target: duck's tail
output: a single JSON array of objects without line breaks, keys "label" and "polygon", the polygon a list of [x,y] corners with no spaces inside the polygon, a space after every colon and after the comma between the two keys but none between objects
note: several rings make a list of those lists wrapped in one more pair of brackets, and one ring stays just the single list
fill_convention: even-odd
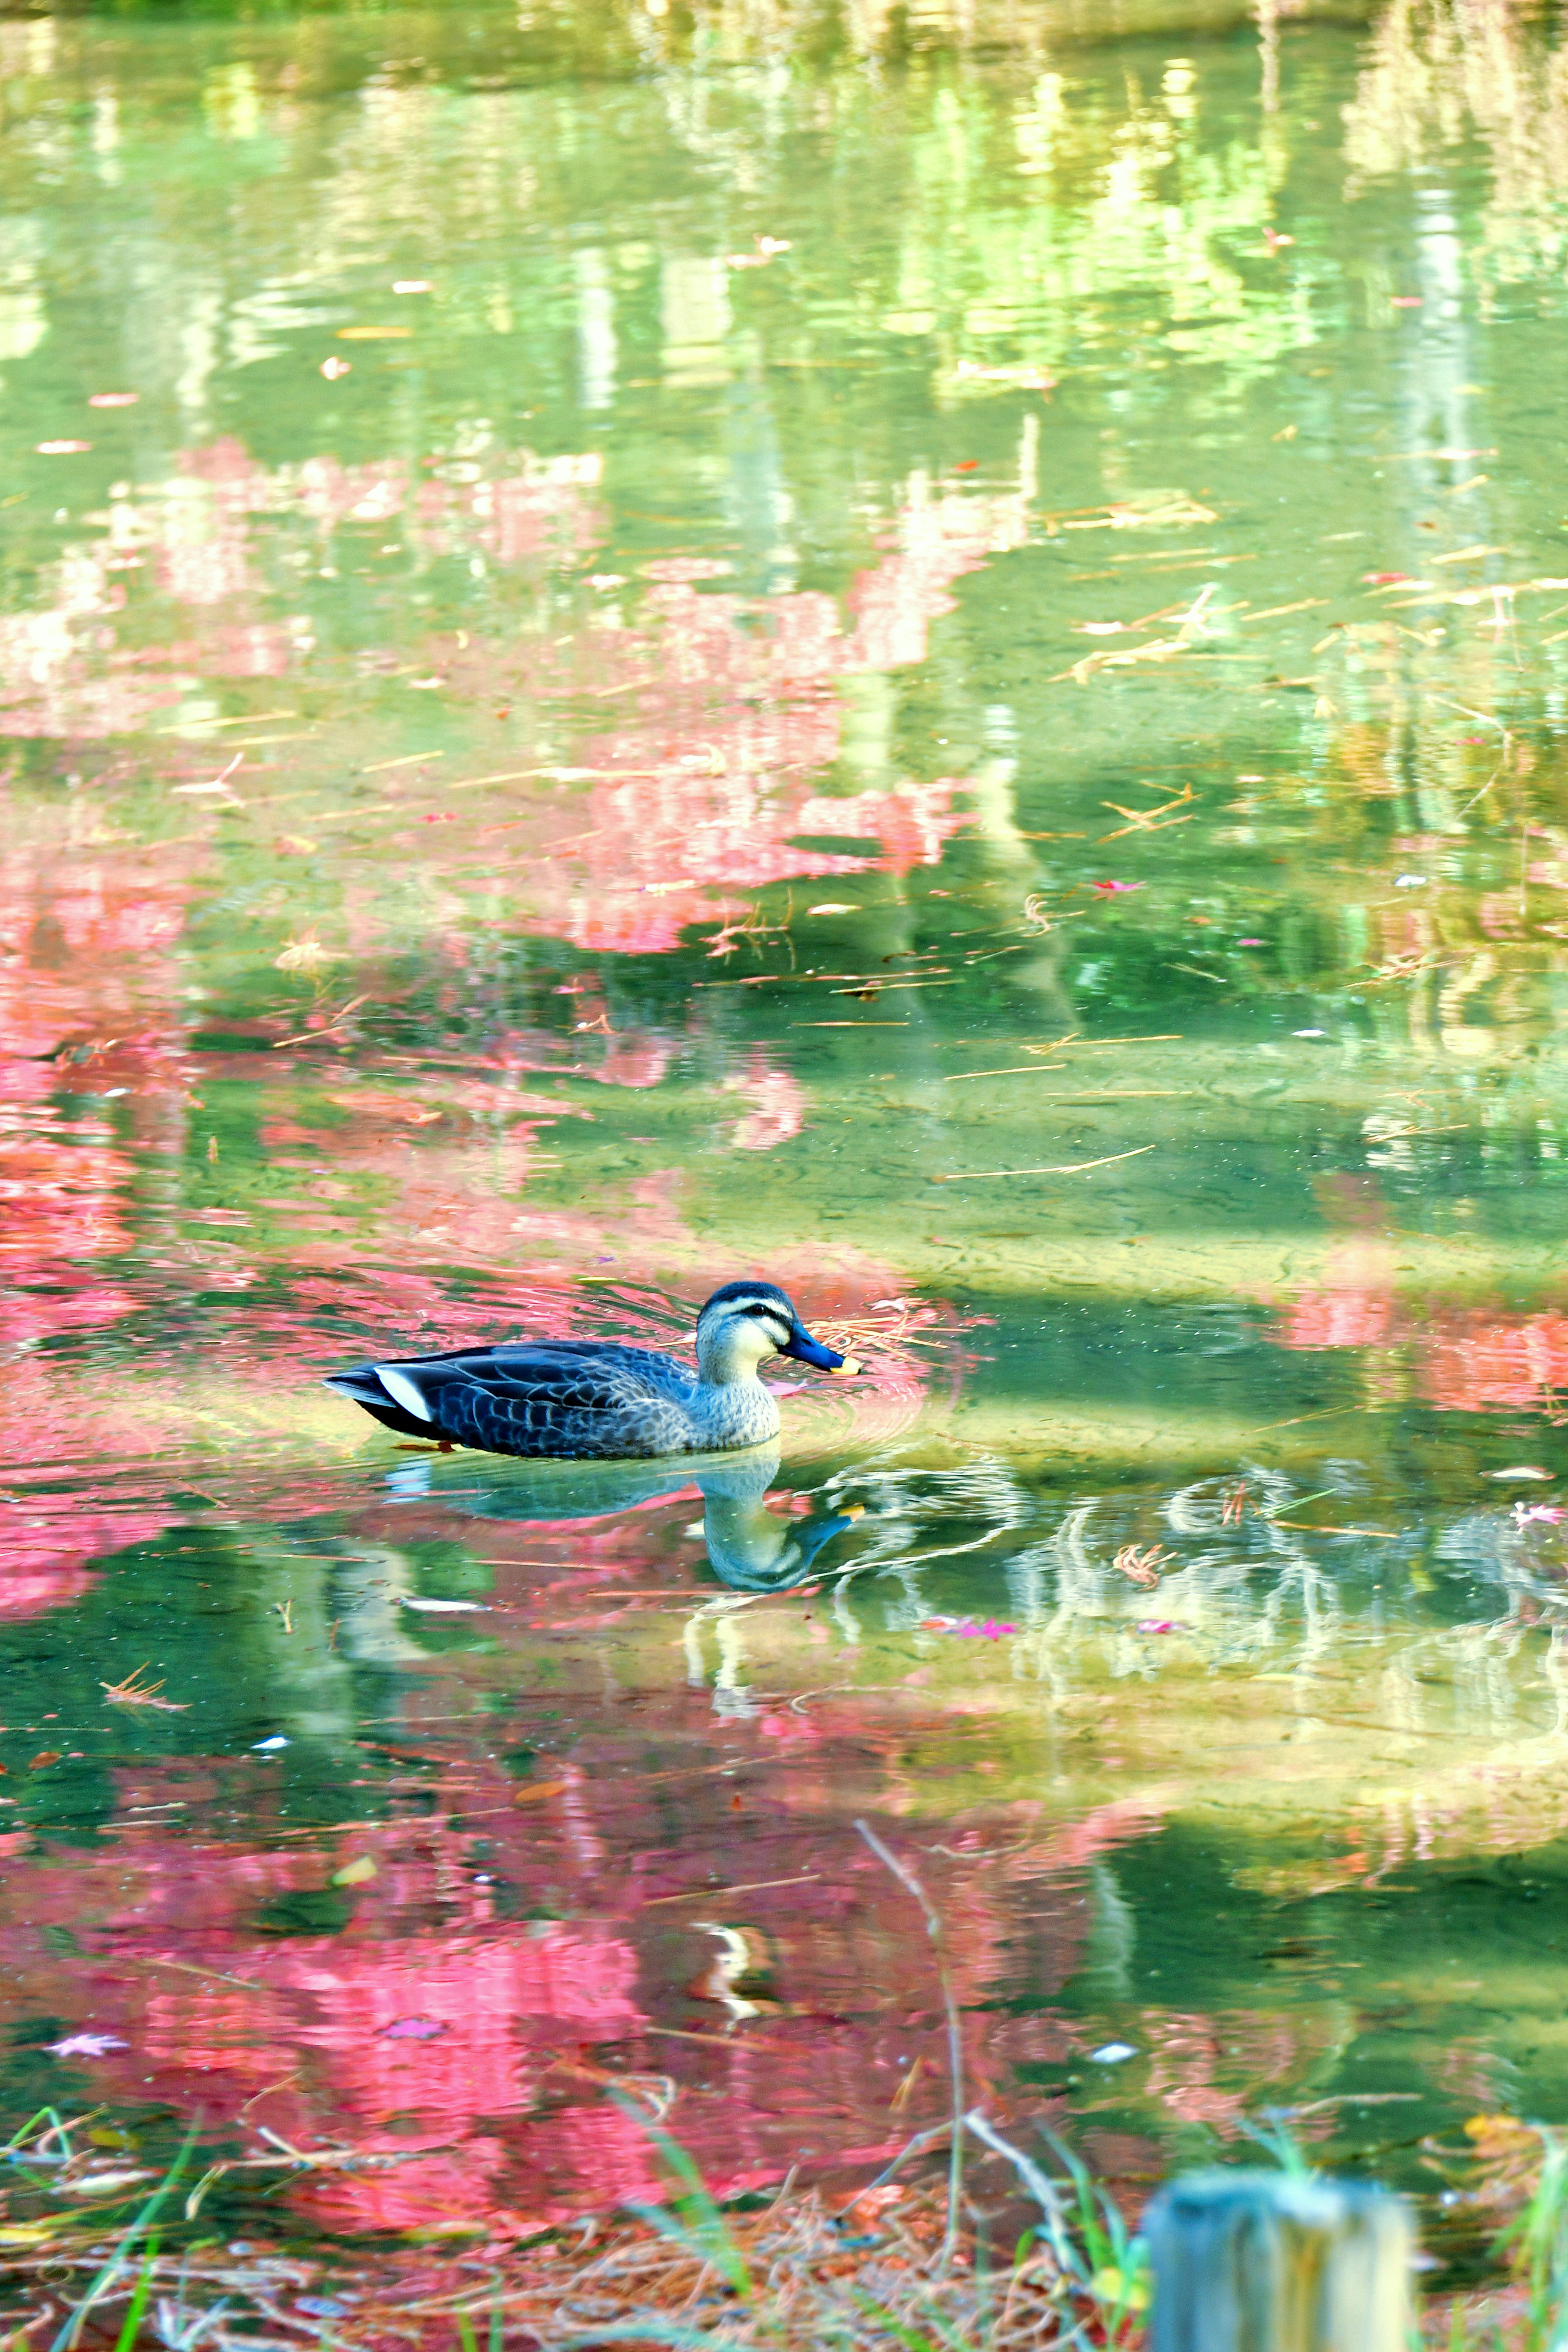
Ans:
[{"label": "duck's tail", "polygon": [[371,1363],[327,1377],[322,1384],[336,1392],[349,1398],[385,1426],[402,1435],[429,1439],[440,1433],[433,1428],[429,1413],[418,1418],[395,1396],[384,1380],[381,1369]]}]

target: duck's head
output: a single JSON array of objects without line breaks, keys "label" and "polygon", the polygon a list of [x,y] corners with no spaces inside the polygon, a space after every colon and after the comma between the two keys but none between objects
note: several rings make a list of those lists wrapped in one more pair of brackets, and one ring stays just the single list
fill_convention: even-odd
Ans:
[{"label": "duck's head", "polygon": [[717,1384],[754,1376],[758,1365],[771,1355],[781,1354],[841,1376],[857,1373],[858,1365],[811,1337],[786,1295],[773,1284],[741,1279],[723,1286],[711,1296],[701,1311],[696,1329],[700,1376]]}]

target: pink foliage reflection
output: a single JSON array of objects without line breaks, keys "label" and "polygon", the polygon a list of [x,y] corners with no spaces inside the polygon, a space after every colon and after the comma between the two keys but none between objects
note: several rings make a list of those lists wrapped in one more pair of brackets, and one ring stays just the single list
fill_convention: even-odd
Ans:
[{"label": "pink foliage reflection", "polygon": [[1320,1202],[1335,1225],[1351,1229],[1333,1242],[1327,1255],[1325,1283],[1298,1295],[1276,1317],[1272,1335],[1278,1344],[1295,1350],[1349,1349],[1364,1350],[1369,1368],[1384,1388],[1415,1394],[1444,1409],[1475,1412],[1538,1407],[1568,1385],[1568,1311],[1550,1307],[1524,1315],[1497,1305],[1468,1307],[1444,1302],[1430,1307],[1400,1286],[1399,1246],[1390,1235],[1390,1216],[1376,1176],[1339,1173],[1319,1182]]},{"label": "pink foliage reflection", "polygon": [[[109,1400],[87,1400],[59,1373],[43,1344],[101,1332],[131,1313],[134,1299],[117,1266],[133,1240],[132,1193],[142,1154],[169,1148],[181,1132],[186,1081],[180,1062],[173,946],[184,925],[189,884],[173,859],[161,869],[141,853],[118,856],[37,844],[0,856],[0,1342],[26,1351],[8,1367],[0,1402],[0,1446],[16,1478],[22,1465],[144,1454],[147,1435]],[[124,1491],[85,1501],[79,1493],[10,1492],[0,1497],[0,1616],[23,1616],[79,1600],[94,1581],[90,1563],[159,1531],[165,1515],[139,1504],[135,1478]]]},{"label": "pink foliage reflection", "polygon": [[[657,2082],[679,2135],[721,2194],[778,2179],[795,2164],[817,2171],[884,2160],[943,2107],[945,2028],[929,1949],[846,1816],[864,1805],[897,1844],[908,1832],[877,1801],[898,1781],[908,1725],[820,1720],[821,1763],[780,1789],[770,1775],[716,1780],[693,1701],[646,1695],[636,1744],[660,1743],[664,1762],[632,1773],[618,1726],[583,1727],[574,1763],[510,1781],[482,1746],[432,1749],[434,1808],[300,1841],[268,1815],[268,1764],[169,1766],[124,1775],[120,1819],[108,1847],[13,1856],[17,1921],[8,2005],[47,2009],[100,2042],[90,2062],[95,2097],[153,2097],[249,2137],[260,2122],[295,2146],[352,2145],[361,2168],[295,2184],[292,2201],[325,2224],[354,2231],[482,2222],[495,2240],[660,2193],[660,2169],[646,2129],[605,2091]],[[1030,1809],[999,1815],[973,1853],[922,1863],[943,1912],[973,2089],[1003,2116],[1018,2103],[1014,2067],[1069,2053],[1076,2036],[1050,1998],[1079,1963],[1093,1911],[1082,1869],[1017,1841]],[[736,2027],[710,1985],[715,1899],[764,1953],[770,1987],[751,2021]],[[310,1901],[352,1862],[360,1872],[339,1933],[288,1932],[287,1906]],[[215,1805],[199,1878],[162,1814],[169,1801]],[[1070,1841],[1085,1860],[1155,1823],[1110,1815]],[[237,1801],[258,1810],[253,1844],[223,1829]],[[1027,1988],[1027,2015],[992,2017],[996,1996]],[[773,1760],[763,1732],[735,1725],[732,1737]],[[50,1930],[68,1923],[80,1948],[60,1958]],[[727,1899],[702,1893],[710,1876],[747,1886]],[[684,1817],[679,1841],[664,1823],[671,1792]]]},{"label": "pink foliage reflection", "polygon": [[1568,1313],[1547,1309],[1526,1317],[1492,1309],[1441,1306],[1427,1309],[1401,1297],[1391,1287],[1308,1293],[1295,1301],[1275,1328],[1278,1343],[1293,1349],[1364,1349],[1392,1361],[1407,1360],[1414,1391],[1441,1408],[1470,1412],[1538,1408],[1568,1388]]},{"label": "pink foliage reflection", "polygon": [[731,1138],[733,1150],[752,1151],[772,1150],[799,1133],[804,1123],[807,1098],[804,1088],[788,1070],[770,1065],[764,1054],[753,1053],[743,1069],[725,1080],[725,1090],[736,1094],[751,1107],[739,1121]]},{"label": "pink foliage reflection", "polygon": [[[898,777],[847,795],[819,785],[843,748],[842,680],[921,659],[956,579],[1026,535],[1025,495],[933,489],[918,475],[906,485],[882,562],[860,573],[842,610],[819,591],[750,598],[698,587],[691,566],[658,565],[630,614],[597,600],[574,635],[426,641],[432,682],[474,705],[493,695],[636,697],[636,721],[582,738],[573,756],[590,790],[556,835],[514,844],[531,865],[522,922],[594,950],[661,953],[691,924],[740,906],[710,893],[875,868],[900,872],[935,861],[963,818],[954,806],[957,780]],[[280,678],[308,669],[317,651],[312,625],[300,612],[289,553],[302,532],[323,551],[338,529],[395,530],[416,557],[465,556],[507,568],[575,562],[604,535],[595,454],[542,459],[524,451],[476,461],[386,459],[352,467],[325,457],[268,469],[227,438],[183,454],[165,485],[111,504],[101,537],[74,548],[58,568],[55,605],[0,625],[0,709],[10,733],[92,737],[135,729],[189,689],[189,676]],[[364,676],[403,671],[402,654],[370,646],[357,656]],[[159,600],[180,610],[181,633],[170,639]],[[462,898],[450,897],[454,937],[461,937]]]}]

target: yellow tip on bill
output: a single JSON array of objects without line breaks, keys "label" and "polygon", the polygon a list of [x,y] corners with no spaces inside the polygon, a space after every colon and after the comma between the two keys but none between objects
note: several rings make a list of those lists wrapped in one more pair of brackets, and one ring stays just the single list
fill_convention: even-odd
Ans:
[{"label": "yellow tip on bill", "polygon": [[839,1366],[830,1368],[835,1377],[848,1377],[858,1375],[862,1368],[858,1360],[847,1358]]}]

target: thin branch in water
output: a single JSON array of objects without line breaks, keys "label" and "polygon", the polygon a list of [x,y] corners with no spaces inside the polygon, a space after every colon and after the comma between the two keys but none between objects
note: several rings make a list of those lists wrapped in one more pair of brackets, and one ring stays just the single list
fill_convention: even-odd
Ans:
[{"label": "thin branch in water", "polygon": [[963,2115],[962,2047],[958,2012],[952,1987],[942,1921],[917,1875],[895,1856],[863,1818],[857,1818],[853,1825],[870,1849],[920,1905],[932,1942],[946,2016],[952,2103],[952,2134],[950,2158],[947,2226],[938,2266],[945,2271],[957,2246],[963,2157],[962,2126]]},{"label": "thin branch in water", "polygon": [[1057,2262],[1065,2274],[1074,2276],[1079,2268],[1068,2231],[1065,2210],[1056,2187],[1034,2160],[994,2130],[980,2110],[972,2110],[963,2117],[963,2126],[976,2137],[1011,2163],[1041,2210]]}]

